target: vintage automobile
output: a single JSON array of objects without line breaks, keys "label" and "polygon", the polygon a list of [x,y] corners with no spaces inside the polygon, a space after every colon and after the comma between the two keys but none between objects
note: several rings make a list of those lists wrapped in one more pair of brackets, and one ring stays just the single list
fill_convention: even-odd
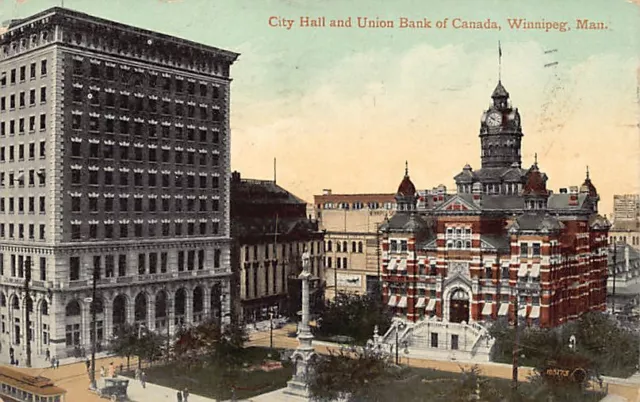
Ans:
[{"label": "vintage automobile", "polygon": [[129,381],[130,380],[124,379],[106,378],[103,385],[98,388],[97,392],[100,397],[109,399],[112,401],[124,401],[128,400],[127,393],[127,389]]}]

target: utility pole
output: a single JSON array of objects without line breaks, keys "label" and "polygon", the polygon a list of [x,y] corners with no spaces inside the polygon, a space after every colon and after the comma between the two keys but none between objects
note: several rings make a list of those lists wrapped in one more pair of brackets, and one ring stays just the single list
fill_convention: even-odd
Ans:
[{"label": "utility pole", "polygon": [[26,366],[31,368],[31,337],[30,314],[30,307],[32,308],[33,304],[30,295],[29,283],[31,279],[31,257],[27,255],[25,262],[25,281],[24,286],[26,306],[25,316],[26,326]]},{"label": "utility pole", "polygon": [[512,356],[512,400],[516,400],[517,396],[518,386],[518,364],[519,342],[518,322],[519,320],[518,314],[519,302],[519,293],[516,287],[516,293],[514,301],[514,340]]},{"label": "utility pole", "polygon": [[617,263],[617,244],[615,240],[614,239],[613,258],[613,277],[612,298],[612,314],[615,315],[615,301],[616,285]]},{"label": "utility pole", "polygon": [[381,255],[380,250],[380,223],[376,223],[376,245],[377,267],[377,275],[378,279],[377,290],[379,293],[380,301],[383,302],[382,289],[381,266],[380,267],[381,262],[380,259]]},{"label": "utility pole", "polygon": [[92,299],[90,305],[92,317],[92,341],[91,364],[91,388],[96,390],[95,365],[95,358],[97,338],[96,317],[97,313],[96,304],[97,288],[98,274],[99,266],[94,265],[92,277],[93,278],[92,285]]}]

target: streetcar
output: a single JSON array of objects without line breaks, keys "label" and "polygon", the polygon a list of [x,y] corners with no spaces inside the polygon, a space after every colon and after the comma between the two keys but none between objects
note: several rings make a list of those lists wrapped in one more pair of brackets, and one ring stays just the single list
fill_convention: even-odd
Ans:
[{"label": "streetcar", "polygon": [[11,368],[4,366],[0,366],[0,400],[6,402],[64,402],[65,398],[66,390],[54,385],[53,381],[48,378],[40,376],[32,376]]}]

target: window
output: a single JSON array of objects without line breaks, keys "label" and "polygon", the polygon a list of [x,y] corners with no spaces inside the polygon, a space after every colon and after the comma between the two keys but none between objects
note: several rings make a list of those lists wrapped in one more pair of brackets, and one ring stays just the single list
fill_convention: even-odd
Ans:
[{"label": "window", "polygon": [[70,257],[70,263],[69,280],[73,281],[75,280],[79,280],[80,278],[80,258],[78,257]]},{"label": "window", "polygon": [[119,255],[118,264],[118,276],[126,276],[127,270],[127,260],[126,255]]},{"label": "window", "polygon": [[541,253],[541,247],[540,243],[533,243],[532,248],[532,252],[534,257],[539,257]]},{"label": "window", "polygon": [[40,72],[41,76],[46,75],[47,73],[47,60],[42,60],[41,63],[41,70]]},{"label": "window", "polygon": [[146,273],[146,256],[144,253],[140,253],[139,255],[138,253],[138,274],[142,275]]},{"label": "window", "polygon": [[[119,225],[120,233],[119,237],[124,239],[128,237],[128,224],[126,223],[120,223]],[[122,212],[122,209],[121,210]]]},{"label": "window", "polygon": [[438,333],[431,332],[431,347],[434,348],[438,348]]},{"label": "window", "polygon": [[36,93],[35,89],[31,89],[29,93],[29,104],[32,106],[36,104]]},{"label": "window", "polygon": [[96,239],[97,237],[97,224],[89,224],[89,238],[92,239]]},{"label": "window", "polygon": [[41,103],[45,103],[46,101],[46,87],[41,87],[40,92],[40,101]]},{"label": "window", "polygon": [[79,240],[81,237],[81,226],[78,224],[72,224],[71,227],[71,236],[72,240]]},{"label": "window", "polygon": [[528,244],[526,243],[520,243],[520,256],[523,257],[527,257],[528,255]]},{"label": "window", "polygon": [[71,201],[72,207],[72,212],[80,212],[81,210],[81,197],[72,197]]},{"label": "window", "polygon": [[46,128],[46,116],[45,114],[41,114],[40,117],[40,130],[45,130]]}]

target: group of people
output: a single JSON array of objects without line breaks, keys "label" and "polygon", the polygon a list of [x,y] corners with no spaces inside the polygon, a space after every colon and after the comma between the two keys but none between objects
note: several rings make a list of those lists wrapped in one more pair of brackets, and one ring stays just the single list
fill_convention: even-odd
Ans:
[{"label": "group of people", "polygon": [[49,361],[52,369],[59,368],[60,361],[59,360],[57,357],[51,357],[50,352],[47,348],[45,355],[45,361]]},{"label": "group of people", "polygon": [[[115,378],[117,377],[116,370],[115,366],[113,362],[110,362],[109,367],[109,372],[108,374],[110,378]],[[91,361],[87,358],[85,362],[86,367],[89,375],[91,374]],[[101,366],[100,371],[100,376],[101,378],[105,378],[107,374],[106,370],[104,366]]]}]

